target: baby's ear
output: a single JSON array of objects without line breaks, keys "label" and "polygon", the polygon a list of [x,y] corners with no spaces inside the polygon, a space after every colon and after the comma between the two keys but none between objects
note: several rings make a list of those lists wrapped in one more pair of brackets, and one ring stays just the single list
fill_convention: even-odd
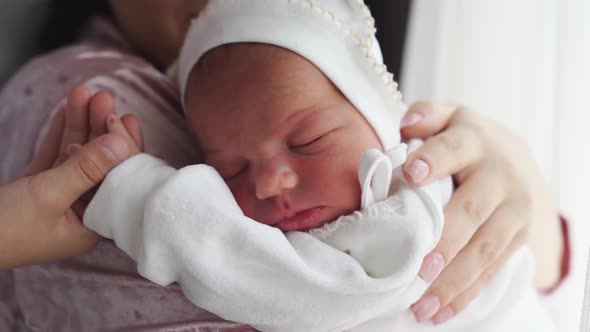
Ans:
[{"label": "baby's ear", "polygon": [[167,68],[166,73],[166,75],[173,83],[175,87],[179,88],[179,70],[178,59],[177,59]]}]

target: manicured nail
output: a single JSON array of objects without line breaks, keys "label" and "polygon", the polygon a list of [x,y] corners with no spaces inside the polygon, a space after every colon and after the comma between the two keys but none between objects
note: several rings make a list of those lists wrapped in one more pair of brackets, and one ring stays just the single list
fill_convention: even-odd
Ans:
[{"label": "manicured nail", "polygon": [[440,301],[438,297],[433,295],[427,295],[420,299],[418,302],[411,306],[411,309],[416,319],[419,323],[423,322],[429,319],[439,310],[440,306]]},{"label": "manicured nail", "polygon": [[129,150],[127,145],[125,141],[121,138],[115,135],[107,135],[102,138],[100,143],[103,149],[108,156],[116,163],[121,162],[126,159],[129,155]]},{"label": "manicured nail", "polygon": [[444,258],[440,253],[436,252],[432,252],[426,256],[423,261],[419,274],[424,280],[425,282],[430,283],[440,274],[443,269],[444,265]]},{"label": "manicured nail", "polygon": [[432,321],[434,325],[438,325],[443,323],[447,321],[454,316],[454,312],[452,308],[450,306],[446,306],[435,315],[433,316]]},{"label": "manicured nail", "polygon": [[406,114],[401,120],[400,124],[401,128],[403,128],[408,127],[417,123],[423,119],[422,115],[418,113],[406,113]]},{"label": "manicured nail", "polygon": [[408,164],[404,166],[404,169],[411,178],[414,183],[417,183],[423,180],[428,176],[429,172],[429,167],[427,163],[420,159],[415,159]]}]

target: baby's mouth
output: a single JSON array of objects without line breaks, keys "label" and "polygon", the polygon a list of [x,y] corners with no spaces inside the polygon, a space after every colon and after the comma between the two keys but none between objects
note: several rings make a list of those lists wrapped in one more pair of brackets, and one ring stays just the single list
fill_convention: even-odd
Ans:
[{"label": "baby's mouth", "polygon": [[321,226],[325,223],[324,219],[326,214],[325,207],[321,206],[312,208],[291,213],[282,218],[272,225],[273,226],[279,228],[282,232],[293,231],[306,231]]}]

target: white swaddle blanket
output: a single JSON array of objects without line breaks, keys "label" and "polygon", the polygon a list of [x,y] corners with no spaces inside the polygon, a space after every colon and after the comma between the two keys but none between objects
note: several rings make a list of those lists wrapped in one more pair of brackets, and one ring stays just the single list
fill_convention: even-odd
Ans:
[{"label": "white swaddle blanket", "polygon": [[[533,270],[531,256],[525,251],[520,251],[499,274],[494,281],[468,309],[440,327],[416,323],[408,308],[423,294],[428,285],[417,275],[422,259],[438,241],[442,225],[442,208],[450,193],[449,178],[418,189],[406,184],[398,168],[392,172],[396,186],[394,195],[316,230],[284,233],[277,229],[254,221],[244,216],[224,182],[214,169],[204,165],[190,166],[177,171],[151,156],[139,155],[118,166],[107,178],[86,211],[84,221],[87,226],[107,238],[111,238],[138,263],[138,271],[146,278],[161,285],[178,282],[191,302],[229,320],[246,323],[262,331],[496,331],[499,326],[502,331],[550,331],[548,321],[540,319],[535,322],[520,319],[542,312],[530,287]],[[363,180],[371,179],[382,180],[383,170],[397,166],[406,159],[403,145],[386,156],[373,150],[366,154],[359,171]],[[371,194],[381,199],[384,190],[364,187],[363,194],[367,203],[371,203]]]}]

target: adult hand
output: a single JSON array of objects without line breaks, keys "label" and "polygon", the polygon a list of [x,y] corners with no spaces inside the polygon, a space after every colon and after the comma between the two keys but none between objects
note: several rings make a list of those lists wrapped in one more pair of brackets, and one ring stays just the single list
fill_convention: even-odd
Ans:
[{"label": "adult hand", "polygon": [[[111,133],[95,138],[83,147],[76,143],[64,145],[64,141],[77,142],[64,134],[75,129],[79,122],[68,120],[68,116],[80,110],[71,108],[71,101],[57,113],[38,155],[34,158],[27,171],[28,176],[7,184],[0,186],[0,270],[62,258],[83,253],[93,248],[101,237],[85,228],[82,224],[79,216],[74,213],[71,207],[82,194],[100,182],[110,170],[128,157],[137,149],[129,133],[130,129],[113,114],[106,115],[106,128]],[[69,146],[71,157],[55,168],[51,168],[60,155],[62,146]],[[139,128],[136,120],[126,120],[133,122]]]},{"label": "adult hand", "polygon": [[[67,98],[67,102],[62,111],[65,112],[65,126],[60,137],[59,146],[59,159],[55,162],[58,164],[69,156],[72,148],[78,148],[89,141],[107,133],[107,118],[116,114],[113,99],[109,93],[102,91],[92,95],[88,89],[84,86],[77,86],[71,90]],[[142,134],[138,119],[132,115],[125,115],[121,119],[126,131],[133,140],[133,148],[137,147],[141,152],[143,149],[143,141]],[[53,151],[45,151],[41,148],[40,153],[56,153]]]},{"label": "adult hand", "polygon": [[550,288],[559,278],[562,249],[562,239],[559,221],[539,170],[523,140],[512,132],[496,123],[456,105],[448,104],[418,103],[412,107],[402,121],[402,135],[407,138],[429,138],[421,148],[410,155],[404,167],[405,176],[412,184],[423,185],[443,176],[452,174],[457,187],[445,211],[445,225],[440,241],[434,250],[425,257],[420,273],[421,277],[428,282],[433,281],[426,294],[411,307],[418,322],[430,319],[436,324],[444,322],[464,309],[492,279],[517,249],[526,243],[532,248],[536,258],[537,271],[534,284],[539,288]]},{"label": "adult hand", "polygon": [[[124,116],[118,121],[116,117],[114,101],[109,93],[102,91],[92,95],[86,87],[81,85],[72,89],[67,98],[67,102],[61,111],[65,113],[65,125],[60,136],[53,138],[53,142],[40,148],[39,154],[48,154],[53,156],[57,153],[58,157],[53,165],[59,165],[84,144],[96,138],[109,132],[108,123],[109,118],[118,123],[122,124],[121,128],[109,131],[119,134],[127,140],[130,156],[137,154],[144,149],[142,133],[139,121],[134,115],[129,114]],[[95,186],[82,195],[73,205],[73,209],[79,218],[82,218],[86,207],[93,198],[98,186]],[[34,162],[28,170],[34,173],[46,169],[46,165],[41,165],[40,169]],[[57,146],[58,152],[54,151]]]}]

